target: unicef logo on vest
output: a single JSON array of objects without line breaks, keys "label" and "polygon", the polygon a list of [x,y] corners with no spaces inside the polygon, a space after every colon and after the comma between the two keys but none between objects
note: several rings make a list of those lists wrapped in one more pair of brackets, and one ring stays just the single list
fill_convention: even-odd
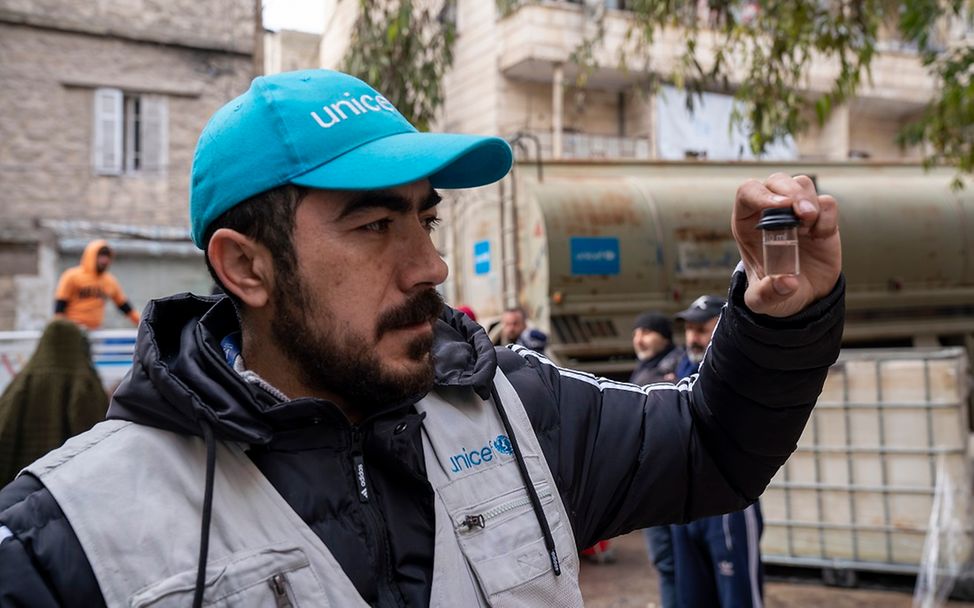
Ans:
[{"label": "unicef logo on vest", "polygon": [[513,447],[508,437],[504,435],[499,435],[493,442],[494,449],[501,454],[508,455],[513,454]]},{"label": "unicef logo on vest", "polygon": [[494,440],[488,439],[484,445],[478,449],[468,450],[462,447],[460,452],[450,457],[451,472],[457,473],[467,469],[478,467],[493,460],[496,453],[497,457],[503,456],[510,457],[513,453],[513,447],[508,437],[504,435],[498,435]]}]

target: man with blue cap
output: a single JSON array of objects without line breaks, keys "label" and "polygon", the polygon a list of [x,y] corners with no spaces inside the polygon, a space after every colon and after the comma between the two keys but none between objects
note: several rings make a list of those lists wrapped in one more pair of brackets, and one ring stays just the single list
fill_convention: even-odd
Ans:
[{"label": "man with blue cap", "polygon": [[[510,147],[500,138],[418,132],[371,86],[340,72],[313,70],[257,78],[248,91],[216,112],[201,134],[193,164],[190,209],[192,234],[225,298],[181,294],[149,303],[141,322],[133,370],[114,394],[106,420],[25,468],[0,494],[0,603],[39,606],[460,606],[581,605],[576,549],[633,529],[735,510],[754,501],[793,449],[838,350],[844,315],[836,201],[816,193],[810,179],[779,174],[743,185],[736,195],[733,223],[743,262],[732,278],[728,305],[698,377],[678,384],[638,387],[555,367],[544,356],[519,346],[495,349],[482,328],[443,304],[436,291],[448,272],[429,235],[438,223],[439,188],[473,188],[503,179],[513,162]],[[802,220],[802,276],[772,277],[763,274],[757,221],[763,208],[791,206]]]}]

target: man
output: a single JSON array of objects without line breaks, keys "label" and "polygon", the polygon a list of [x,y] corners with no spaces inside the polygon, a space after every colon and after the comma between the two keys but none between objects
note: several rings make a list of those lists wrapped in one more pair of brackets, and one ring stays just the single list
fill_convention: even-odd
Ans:
[{"label": "man", "polygon": [[[743,510],[718,516],[702,518],[685,525],[670,526],[669,550],[676,590],[677,605],[688,608],[719,606],[723,608],[759,607],[763,605],[763,578],[759,542],[763,527],[759,502],[755,501]],[[718,296],[705,295],[695,299],[688,308],[675,316],[685,322],[686,354],[679,367],[680,379],[695,374],[708,348],[726,302]],[[666,545],[661,534],[653,540],[659,546]]]},{"label": "man", "polygon": [[137,326],[140,319],[139,313],[131,305],[114,276],[108,271],[114,256],[113,251],[105,240],[94,240],[88,244],[83,252],[80,265],[67,269],[61,276],[56,290],[55,317],[66,318],[90,330],[100,329],[104,317],[105,299],[110,298],[122,312]]},{"label": "man", "polygon": [[[512,163],[510,147],[498,138],[416,132],[385,98],[357,79],[333,71],[313,70],[256,78],[249,91],[220,109],[203,130],[194,159],[190,208],[192,235],[228,296],[217,299],[185,294],[151,302],[143,318],[133,372],[114,394],[107,421],[37,461],[0,494],[0,600],[33,605],[251,605],[368,606],[581,605],[576,548],[639,527],[738,509],[756,499],[793,448],[838,349],[844,312],[836,202],[815,193],[810,180],[781,175],[743,185],[735,200],[735,227],[745,264],[733,280],[726,332],[719,332],[697,381],[647,390],[557,368],[524,347],[494,349],[482,328],[442,304],[435,290],[448,272],[429,235],[438,222],[436,189],[480,186],[504,177]],[[761,277],[756,223],[763,207],[793,206],[804,221],[804,273],[797,277]],[[755,390],[755,379],[769,374],[795,388],[786,395]]]},{"label": "man", "polygon": [[500,338],[497,344],[502,345],[513,344],[523,346],[542,355],[547,345],[548,337],[544,332],[529,326],[526,312],[521,306],[506,309],[502,314]]},{"label": "man", "polygon": [[[638,361],[629,381],[640,386],[660,382],[670,382],[676,380],[675,371],[678,364],[683,359],[683,350],[675,346],[672,339],[672,323],[669,318],[657,312],[645,312],[635,319],[633,334],[633,345]],[[648,527],[644,531],[650,559],[659,574],[660,584],[660,601],[662,608],[676,608],[675,564],[674,564],[670,529],[668,525]]]},{"label": "man", "polygon": [[629,381],[634,384],[643,385],[666,381],[674,381],[676,368],[684,352],[675,346],[672,339],[672,322],[665,316],[657,312],[645,312],[637,317],[634,325],[632,343],[638,361]]},{"label": "man", "polygon": [[685,347],[685,353],[678,363],[676,370],[677,379],[686,378],[697,371],[706,351],[723,308],[726,302],[723,297],[712,295],[703,295],[694,300],[687,309],[676,314],[675,318],[684,321]]}]

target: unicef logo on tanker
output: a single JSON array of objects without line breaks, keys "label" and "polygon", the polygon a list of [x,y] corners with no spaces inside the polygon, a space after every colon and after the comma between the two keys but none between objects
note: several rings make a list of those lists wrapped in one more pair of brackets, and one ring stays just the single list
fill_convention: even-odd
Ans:
[{"label": "unicef logo on tanker", "polygon": [[609,250],[603,251],[587,251],[576,254],[576,259],[581,261],[590,262],[611,262],[615,261],[617,256],[616,252]]},{"label": "unicef logo on tanker", "polygon": [[591,275],[618,275],[621,269],[620,260],[620,245],[618,237],[571,237],[569,241],[571,274],[580,276]]},{"label": "unicef logo on tanker", "polygon": [[513,447],[508,437],[504,435],[498,435],[494,440],[488,440],[480,449],[468,450],[462,447],[461,451],[450,458],[451,472],[457,473],[467,469],[474,468],[486,463],[490,462],[496,457],[504,456],[509,457],[513,454]]}]

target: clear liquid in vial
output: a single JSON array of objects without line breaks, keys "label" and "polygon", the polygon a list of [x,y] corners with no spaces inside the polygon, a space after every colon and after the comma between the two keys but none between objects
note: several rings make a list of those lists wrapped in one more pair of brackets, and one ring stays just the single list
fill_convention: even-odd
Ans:
[{"label": "clear liquid in vial", "polygon": [[792,275],[799,275],[799,251],[797,238],[779,238],[781,239],[766,240],[763,244],[765,274],[769,276]]}]

